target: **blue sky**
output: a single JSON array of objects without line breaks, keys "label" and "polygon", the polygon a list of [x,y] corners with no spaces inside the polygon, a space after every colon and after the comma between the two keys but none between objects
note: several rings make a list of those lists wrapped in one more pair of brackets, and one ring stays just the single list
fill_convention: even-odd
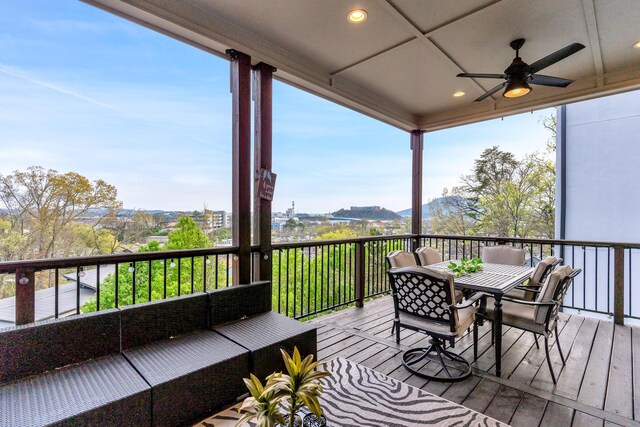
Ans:
[{"label": "blue sky", "polygon": [[[4,0],[0,6],[0,175],[36,164],[63,172],[74,170],[92,179],[103,179],[117,186],[120,198],[128,208],[190,210],[208,208],[231,210],[231,104],[228,62],[77,1]],[[279,175],[273,210],[284,210],[295,200],[299,212],[326,212],[353,205],[380,205],[397,211],[410,206],[411,155],[408,134],[342,107],[276,81],[274,85],[274,171]],[[518,155],[543,150],[548,134],[539,123],[540,117],[551,114],[551,109],[538,112],[425,134],[424,199],[440,196],[442,189],[456,184],[460,175],[468,173],[480,152],[495,144]]]}]

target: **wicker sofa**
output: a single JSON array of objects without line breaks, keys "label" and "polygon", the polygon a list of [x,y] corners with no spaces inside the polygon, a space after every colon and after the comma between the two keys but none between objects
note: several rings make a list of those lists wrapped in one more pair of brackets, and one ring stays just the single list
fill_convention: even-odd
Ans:
[{"label": "wicker sofa", "polygon": [[303,354],[316,354],[316,328],[271,311],[271,282],[248,284],[85,315],[47,321],[0,331],[0,425],[176,425],[186,423],[225,404],[232,402],[245,391],[242,378],[253,372],[262,377],[283,368],[279,351],[280,347],[290,351],[296,345]]},{"label": "wicker sofa", "polygon": [[150,425],[151,389],[120,352],[120,310],[106,310],[98,313],[48,321],[13,328],[0,332],[0,426],[80,425]]}]

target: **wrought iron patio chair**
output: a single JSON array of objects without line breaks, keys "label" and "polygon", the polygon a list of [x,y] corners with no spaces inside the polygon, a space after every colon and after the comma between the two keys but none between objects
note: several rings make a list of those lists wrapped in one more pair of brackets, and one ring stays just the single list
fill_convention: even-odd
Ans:
[{"label": "wrought iron patio chair", "polygon": [[[418,266],[416,256],[412,253],[407,251],[397,250],[391,252],[386,256],[387,264],[389,268],[398,268],[403,267]],[[396,327],[395,321],[392,325],[391,332],[392,336],[394,332]]]},{"label": "wrought iron patio chair", "polygon": [[506,245],[499,245],[495,246],[491,246],[483,247],[481,257],[484,263],[516,265],[520,266],[524,265],[525,259],[525,250]]},{"label": "wrought iron patio chair", "polygon": [[[440,253],[437,249],[429,247],[421,247],[416,250],[415,254],[420,266],[426,266],[442,262],[442,258]],[[455,298],[457,303],[461,302],[464,298],[464,293],[460,290],[455,290]]]},{"label": "wrought iron patio chair", "polygon": [[[394,318],[396,337],[396,342],[400,343],[400,327],[427,334],[431,337],[428,347],[406,350],[402,357],[404,366],[412,373],[425,379],[451,382],[466,379],[471,373],[471,365],[463,357],[444,348],[444,343],[454,346],[456,338],[460,337],[474,323],[474,346],[477,342],[477,326],[475,320],[477,307],[473,304],[484,296],[478,293],[459,305],[454,302],[454,280],[452,275],[440,273],[423,267],[403,267],[388,270],[392,291],[395,314]],[[419,363],[424,362],[424,367]],[[429,356],[435,356],[435,360]]]},{"label": "wrought iron patio chair", "polygon": [[508,293],[507,294],[508,297],[531,301],[535,300],[536,296],[540,291],[548,276],[554,269],[557,266],[562,262],[562,258],[557,258],[553,256],[549,256],[544,258],[537,264],[528,281],[517,287]]},{"label": "wrought iron patio chair", "polygon": [[[556,380],[549,354],[549,337],[555,332],[556,343],[563,365],[565,364],[565,359],[559,342],[557,325],[560,306],[565,295],[574,278],[580,273],[581,269],[573,269],[569,266],[561,266],[551,273],[547,278],[535,301],[528,301],[506,297],[502,297],[503,324],[544,336],[546,358],[554,385]],[[488,320],[493,320],[494,312],[494,302],[493,298],[487,298],[486,307],[481,307],[480,311]]]},{"label": "wrought iron patio chair", "polygon": [[387,254],[386,258],[388,267],[393,268],[416,266],[418,265],[416,258],[414,254],[407,251],[397,250],[391,252]]},{"label": "wrought iron patio chair", "polygon": [[443,261],[440,253],[437,249],[429,247],[421,247],[416,250],[415,253],[419,263],[421,266],[425,266],[438,263]]}]

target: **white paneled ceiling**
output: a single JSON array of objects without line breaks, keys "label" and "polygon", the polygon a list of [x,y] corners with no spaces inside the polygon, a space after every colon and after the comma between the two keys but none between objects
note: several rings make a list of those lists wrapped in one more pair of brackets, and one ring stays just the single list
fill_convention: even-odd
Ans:
[{"label": "white paneled ceiling", "polygon": [[[632,89],[640,88],[640,50],[632,47],[640,38],[640,0],[273,0],[85,0],[90,3],[212,52],[224,54],[225,49],[233,48],[251,55],[254,63],[265,62],[278,68],[277,78],[406,130],[417,129],[433,130]],[[572,79],[576,81],[566,89],[537,86],[528,96],[515,99],[502,98],[502,91],[480,102],[472,101],[500,81],[456,78],[459,72],[502,73],[514,57],[508,42],[525,37],[526,42],[520,53],[525,62],[531,63],[571,43],[583,43],[587,48],[544,70],[543,74]],[[347,13],[355,8],[366,9],[369,19],[359,24],[348,23]],[[451,95],[458,90],[467,94],[457,99]]]}]

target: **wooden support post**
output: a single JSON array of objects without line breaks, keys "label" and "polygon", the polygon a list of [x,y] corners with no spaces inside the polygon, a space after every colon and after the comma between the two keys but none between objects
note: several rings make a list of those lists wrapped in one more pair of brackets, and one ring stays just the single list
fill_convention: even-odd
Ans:
[{"label": "wooden support post", "polygon": [[271,66],[260,62],[254,68],[254,88],[253,92],[254,108],[254,238],[260,247],[259,257],[254,264],[256,280],[272,280],[272,252],[271,229],[272,201],[259,198],[259,182],[261,169],[272,170],[272,75],[276,70]]},{"label": "wooden support post", "polygon": [[17,270],[15,274],[16,297],[15,316],[15,321],[16,325],[21,325],[35,322],[35,272],[26,270]]},{"label": "wooden support post", "polygon": [[227,53],[231,59],[232,126],[233,139],[232,158],[232,223],[232,229],[233,245],[239,248],[238,256],[233,265],[233,284],[246,284],[251,282],[251,73],[251,57],[235,50],[228,50]]},{"label": "wooden support post", "polygon": [[419,236],[422,231],[422,177],[423,155],[423,141],[424,131],[420,130],[413,130],[411,134],[412,166],[412,222],[411,233],[417,236],[412,239],[411,250],[414,251],[418,246]]},{"label": "wooden support post", "polygon": [[624,247],[618,246],[614,246],[614,320],[615,324],[622,325],[624,324],[624,293],[625,273],[624,275],[625,260]]},{"label": "wooden support post", "polygon": [[365,289],[366,284],[365,283],[366,262],[365,261],[365,243],[361,241],[355,242],[355,291],[356,307],[363,307],[364,303]]}]

